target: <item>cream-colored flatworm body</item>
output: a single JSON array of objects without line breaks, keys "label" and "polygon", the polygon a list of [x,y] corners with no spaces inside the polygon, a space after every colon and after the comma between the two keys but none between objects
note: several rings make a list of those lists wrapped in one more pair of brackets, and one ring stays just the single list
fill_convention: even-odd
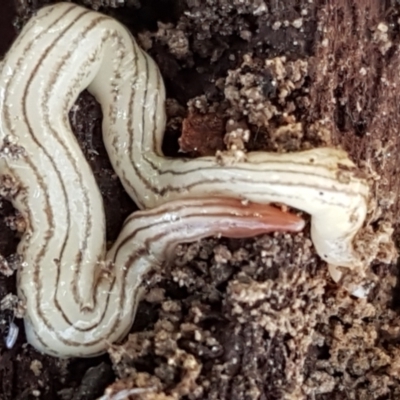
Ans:
[{"label": "cream-colored flatworm body", "polygon": [[[258,203],[283,203],[311,214],[312,239],[318,254],[333,266],[358,267],[361,262],[352,245],[353,239],[365,219],[369,191],[366,181],[360,178],[354,165],[343,151],[326,148],[290,154],[248,153],[246,162],[227,166],[219,165],[214,157],[191,159],[171,159],[162,155],[161,146],[165,125],[165,90],[158,68],[152,59],[139,48],[127,29],[114,19],[70,3],[59,3],[41,9],[26,25],[1,64],[0,79],[0,144],[2,151],[0,174],[12,176],[22,188],[12,202],[27,220],[27,229],[18,249],[24,260],[24,268],[18,273],[18,291],[27,301],[27,329],[29,342],[50,354],[67,355],[91,355],[104,350],[105,342],[120,337],[121,333],[104,334],[92,327],[105,320],[107,329],[127,315],[133,317],[136,301],[125,302],[118,295],[134,296],[135,291],[119,280],[128,273],[136,276],[133,288],[137,288],[139,274],[151,264],[147,256],[136,258],[133,268],[124,261],[112,268],[110,284],[105,281],[100,267],[109,258],[105,253],[105,228],[103,204],[93,174],[83,156],[69,124],[68,112],[85,87],[96,97],[103,110],[103,138],[112,164],[128,193],[142,209],[149,209],[177,200],[219,197],[248,200]],[[163,235],[174,229],[172,225],[163,224],[157,234]],[[161,240],[156,254],[165,254]],[[134,254],[137,245],[133,243],[129,254]],[[118,274],[120,268],[134,272]],[[199,237],[189,235],[185,232],[182,239]]]}]

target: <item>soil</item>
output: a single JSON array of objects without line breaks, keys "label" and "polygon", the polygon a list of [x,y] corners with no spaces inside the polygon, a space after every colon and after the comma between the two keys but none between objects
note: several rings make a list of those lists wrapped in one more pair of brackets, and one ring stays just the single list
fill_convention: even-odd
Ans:
[{"label": "soil", "polygon": [[[126,24],[159,65],[167,88],[168,123],[164,144],[166,154],[177,156],[183,151],[193,157],[228,149],[234,144],[245,150],[292,151],[325,145],[341,146],[370,178],[373,193],[368,224],[363,231],[370,239],[372,289],[367,300],[354,298],[329,278],[326,266],[313,251],[308,229],[298,234],[270,234],[247,240],[209,239],[178,247],[173,265],[150,273],[143,284],[146,292],[129,337],[120,345],[113,345],[105,356],[91,359],[60,360],[36,353],[25,341],[22,321],[15,313],[15,256],[20,218],[7,201],[0,198],[0,252],[9,262],[0,275],[0,299],[8,299],[14,306],[0,311],[0,335],[6,339],[15,323],[20,329],[16,344],[10,350],[0,340],[0,400],[47,399],[77,400],[106,399],[198,399],[267,400],[290,399],[400,399],[400,303],[397,260],[393,243],[399,243],[400,140],[397,129],[400,123],[400,4],[394,0],[345,1],[265,0],[88,0],[80,3],[109,14]],[[108,241],[114,241],[126,216],[137,209],[116,179],[101,140],[101,111],[95,100],[85,91],[70,112],[70,121],[82,148],[93,169],[105,202]],[[0,15],[0,56],[4,54],[32,12],[49,1],[41,0],[3,0]]]}]

